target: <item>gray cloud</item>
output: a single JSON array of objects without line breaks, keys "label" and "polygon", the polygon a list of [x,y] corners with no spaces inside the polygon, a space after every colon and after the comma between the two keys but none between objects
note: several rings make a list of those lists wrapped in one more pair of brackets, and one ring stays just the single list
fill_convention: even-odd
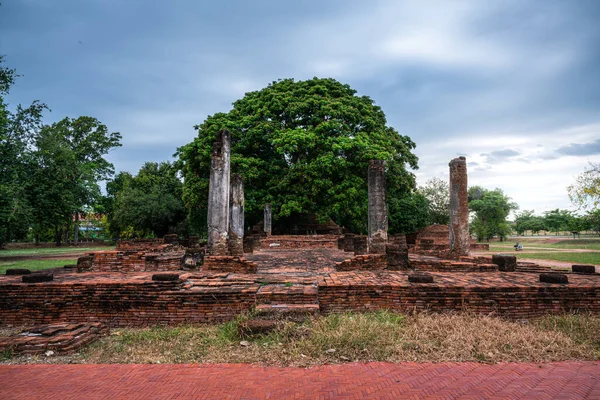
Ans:
[{"label": "gray cloud", "polygon": [[496,150],[489,153],[482,153],[481,156],[485,158],[487,163],[491,164],[495,164],[500,163],[520,155],[521,153],[515,150],[511,149],[505,149],[501,150]]},{"label": "gray cloud", "polygon": [[[213,113],[230,110],[233,101],[280,78],[306,79],[315,76],[336,78],[374,99],[385,112],[389,124],[415,141],[420,162],[419,179],[447,173],[447,161],[455,154],[471,154],[483,176],[519,161],[545,158],[549,164],[561,162],[559,155],[599,155],[596,141],[593,152],[583,144],[597,139],[593,134],[565,134],[550,144],[546,132],[599,123],[600,102],[600,43],[600,1],[588,0],[574,2],[506,0],[502,2],[425,0],[419,2],[394,0],[346,0],[281,2],[277,0],[210,2],[182,0],[172,4],[156,1],[54,0],[24,0],[0,5],[0,47],[8,65],[21,74],[8,99],[10,105],[40,99],[52,107],[47,122],[67,116],[91,115],[100,119],[111,130],[123,133],[123,147],[110,154],[116,170],[137,171],[144,161],[169,160],[177,147],[191,141],[196,134],[192,127]],[[541,143],[557,151],[532,154],[515,143],[514,137],[531,139],[531,148]],[[552,187],[566,187],[570,182],[560,182]],[[568,204],[557,204],[553,207],[567,208]]]},{"label": "gray cloud", "polygon": [[579,143],[571,143],[568,145],[559,147],[555,152],[562,155],[575,156],[584,156],[595,155],[600,154],[600,139],[590,143],[577,144]]}]

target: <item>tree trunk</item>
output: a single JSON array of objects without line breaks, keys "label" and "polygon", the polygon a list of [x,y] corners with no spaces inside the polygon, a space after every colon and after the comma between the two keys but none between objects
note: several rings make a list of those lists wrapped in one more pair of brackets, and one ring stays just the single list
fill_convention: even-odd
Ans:
[{"label": "tree trunk", "polygon": [[76,246],[78,242],[79,226],[79,213],[77,210],[75,213],[74,232],[73,242]]},{"label": "tree trunk", "polygon": [[62,233],[57,225],[56,227],[55,225],[55,243],[57,247],[60,246],[61,242],[61,239]]}]

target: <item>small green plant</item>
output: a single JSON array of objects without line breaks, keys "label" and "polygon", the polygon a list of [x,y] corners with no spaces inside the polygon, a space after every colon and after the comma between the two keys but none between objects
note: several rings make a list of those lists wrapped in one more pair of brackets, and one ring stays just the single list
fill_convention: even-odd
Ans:
[{"label": "small green plant", "polygon": [[285,287],[292,287],[293,285],[293,283],[291,282],[285,282]]},{"label": "small green plant", "polygon": [[0,361],[6,361],[12,358],[14,354],[12,348],[8,348],[0,352]]}]

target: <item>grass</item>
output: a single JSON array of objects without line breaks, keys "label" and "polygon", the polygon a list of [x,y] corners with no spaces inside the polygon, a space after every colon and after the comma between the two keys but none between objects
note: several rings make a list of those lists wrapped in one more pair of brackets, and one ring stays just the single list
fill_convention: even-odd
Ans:
[{"label": "grass", "polygon": [[92,251],[105,250],[109,250],[114,249],[111,247],[60,247],[56,248],[40,248],[20,249],[4,250],[0,250],[0,261],[2,257],[16,257],[21,256],[25,257],[32,256],[38,256],[51,255],[65,253],[71,253]]},{"label": "grass", "polygon": [[77,258],[65,258],[63,259],[52,259],[30,260],[8,261],[2,261],[0,258],[0,274],[5,274],[7,269],[18,268],[23,268],[31,270],[41,270],[53,268],[62,267],[68,264],[77,264]]},{"label": "grass", "polygon": [[535,259],[568,262],[580,264],[589,264],[600,265],[600,252],[547,252],[533,253],[519,252],[517,255],[517,259]]},{"label": "grass", "polygon": [[[242,338],[238,334],[238,327],[248,316],[223,324],[193,326],[113,329],[111,334],[66,360],[57,358],[54,362],[111,363],[260,363],[266,365],[307,366],[331,363],[378,361],[456,362],[463,361],[490,362],[543,362],[565,360],[600,360],[600,317],[586,314],[572,314],[545,317],[528,321],[510,321],[492,316],[479,316],[466,313],[432,314],[425,313],[410,315],[382,311],[370,313],[346,313],[311,317],[304,321],[278,320],[278,329],[268,334]],[[4,362],[46,362],[50,360],[42,356],[25,357],[3,354]],[[245,346],[241,345],[242,340],[248,341]]]},{"label": "grass", "polygon": [[578,239],[566,239],[555,242],[551,239],[546,238],[536,239],[519,237],[517,238],[512,238],[511,241],[503,242],[494,242],[490,243],[490,248],[509,249],[513,249],[514,243],[518,241],[519,243],[523,245],[525,249],[532,248],[557,249],[557,250],[566,249],[600,250],[600,238]]}]

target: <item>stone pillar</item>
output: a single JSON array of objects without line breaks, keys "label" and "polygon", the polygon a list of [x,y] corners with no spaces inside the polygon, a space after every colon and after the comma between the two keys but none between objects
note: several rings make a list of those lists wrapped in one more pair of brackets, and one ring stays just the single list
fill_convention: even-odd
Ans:
[{"label": "stone pillar", "polygon": [[265,204],[264,211],[264,217],[263,221],[264,229],[266,236],[270,236],[272,233],[272,211],[271,204]]},{"label": "stone pillar", "polygon": [[459,157],[454,159],[449,163],[450,173],[450,218],[449,233],[450,255],[456,257],[469,255],[470,249],[469,218],[468,201],[467,170],[465,157]]},{"label": "stone pillar", "polygon": [[368,172],[368,237],[369,253],[382,254],[386,254],[385,246],[387,241],[388,219],[386,200],[385,163],[383,160],[371,160]]},{"label": "stone pillar", "polygon": [[244,223],[244,193],[243,180],[241,174],[233,174],[231,177],[230,200],[229,242],[229,251],[232,256],[243,256]]},{"label": "stone pillar", "polygon": [[225,129],[217,133],[217,137],[213,145],[213,149],[209,185],[208,214],[208,234],[207,253],[210,255],[227,255],[228,251],[227,239],[228,239],[229,220],[230,162],[230,132]]}]

